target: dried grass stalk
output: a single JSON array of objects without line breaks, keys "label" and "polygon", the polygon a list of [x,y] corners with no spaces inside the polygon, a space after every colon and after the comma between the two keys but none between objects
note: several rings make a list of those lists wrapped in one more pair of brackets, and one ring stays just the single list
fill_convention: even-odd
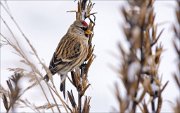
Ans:
[{"label": "dried grass stalk", "polygon": [[[176,14],[177,23],[178,24],[174,25],[173,29],[174,31],[175,37],[173,41],[174,47],[178,57],[178,63],[177,61],[178,65],[177,63],[178,68],[178,72],[173,75],[175,81],[177,85],[177,87],[180,93],[180,45],[179,47],[180,41],[180,2],[179,0],[175,1],[177,2],[177,6],[175,12],[176,10],[175,14]],[[173,110],[174,108],[174,113],[180,113],[180,96],[178,97],[177,97],[175,106],[172,107],[174,107]]]},{"label": "dried grass stalk", "polygon": [[[117,86],[115,87],[116,91],[116,97],[119,104],[119,112],[123,113],[127,112],[131,113],[135,113],[137,110],[137,106],[143,113],[152,112],[157,113],[161,111],[162,104],[163,100],[161,95],[168,82],[163,86],[159,77],[158,73],[158,69],[160,61],[160,57],[163,50],[163,46],[157,44],[158,41],[163,31],[162,29],[158,35],[157,32],[157,24],[154,23],[155,15],[153,6],[154,0],[128,0],[128,6],[122,8],[121,11],[123,15],[125,20],[125,24],[123,27],[124,33],[129,44],[129,48],[128,52],[124,50],[122,44],[119,44],[119,50],[122,56],[123,61],[120,67],[119,72],[119,77],[123,83],[126,91],[125,97],[122,97]],[[147,100],[145,102],[145,95],[149,95],[149,99],[151,104],[151,109],[149,109]],[[154,52],[152,48],[156,45],[156,49]],[[155,98],[159,102],[155,103]]]},{"label": "dried grass stalk", "polygon": [[20,92],[21,94],[21,89],[19,85],[20,82],[19,82],[23,75],[21,74],[23,73],[14,73],[8,81],[7,79],[7,85],[9,89],[7,96],[4,92],[3,95],[3,96],[2,100],[3,98],[3,103],[7,113],[11,111],[11,112],[15,112],[15,109],[14,109],[16,106],[17,102],[21,95]]}]

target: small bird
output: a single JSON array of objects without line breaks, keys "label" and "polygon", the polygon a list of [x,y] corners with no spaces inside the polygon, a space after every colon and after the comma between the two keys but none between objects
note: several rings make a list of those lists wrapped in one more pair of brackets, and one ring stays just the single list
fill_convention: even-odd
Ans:
[{"label": "small bird", "polygon": [[[49,65],[49,69],[52,75],[56,74],[57,73],[59,74],[61,78],[60,91],[62,91],[65,99],[65,79],[67,75],[67,73],[71,71],[76,68],[80,67],[80,66],[84,61],[86,58],[88,54],[88,47],[89,49],[88,40],[88,35],[92,33],[90,32],[92,31],[88,30],[88,25],[85,21],[81,20],[77,20],[73,22],[73,23],[70,27],[67,32],[60,41],[54,53]],[[44,76],[44,80],[48,82],[49,81],[49,77],[47,74]]]}]

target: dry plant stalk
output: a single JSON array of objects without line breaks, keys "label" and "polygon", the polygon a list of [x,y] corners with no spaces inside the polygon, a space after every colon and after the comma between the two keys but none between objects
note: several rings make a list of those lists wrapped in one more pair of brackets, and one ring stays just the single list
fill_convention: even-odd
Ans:
[{"label": "dry plant stalk", "polygon": [[[177,6],[175,12],[176,10],[175,14],[176,14],[177,23],[178,24],[174,25],[173,30],[174,30],[175,38],[173,41],[174,47],[178,57],[178,72],[173,74],[175,75],[173,76],[178,88],[178,89],[180,93],[180,46],[177,44],[180,44],[180,0],[177,0]],[[174,107],[174,113],[180,113],[180,96],[178,97],[177,97],[176,101],[176,105]]]},{"label": "dry plant stalk", "polygon": [[15,112],[15,109],[13,109],[17,106],[15,106],[15,102],[20,98],[21,94],[20,95],[21,90],[19,86],[19,82],[22,76],[22,74],[20,73],[15,73],[8,81],[7,79],[7,83],[9,90],[7,94],[4,94],[3,92],[3,96],[2,100],[3,98],[3,103],[6,110],[8,113],[11,109],[12,112]]},{"label": "dry plant stalk", "polygon": [[[162,44],[158,45],[157,46],[157,42],[161,35],[163,31],[162,29],[158,35],[157,32],[157,26],[154,22],[155,17],[153,5],[155,0],[128,0],[128,6],[122,8],[121,11],[125,19],[125,24],[123,27],[124,33],[126,37],[129,46],[129,50],[127,51],[123,49],[123,44],[119,44],[119,50],[122,56],[122,63],[119,70],[119,77],[123,84],[125,88],[126,92],[125,96],[122,95],[117,84],[115,86],[116,90],[115,94],[117,100],[119,104],[119,112],[122,113],[128,112],[129,113],[135,113],[137,110],[137,106],[141,111],[142,113],[146,113],[151,112],[156,113],[160,113],[162,105],[163,100],[162,99],[162,93],[166,86],[167,86],[168,82],[166,82],[163,86],[158,74],[158,69],[160,61],[160,57],[163,50]],[[147,103],[145,96],[149,97],[149,101]],[[151,109],[148,108],[150,102],[151,104]],[[157,104],[156,102],[157,99]]]},{"label": "dry plant stalk", "polygon": [[[25,65],[28,66],[31,70],[29,72],[23,68],[10,68],[9,70],[14,72],[15,73],[7,83],[10,90],[3,88],[1,85],[0,90],[0,96],[3,100],[4,105],[8,113],[9,112],[13,112],[18,106],[23,107],[27,107],[31,109],[35,112],[41,112],[46,110],[44,109],[50,109],[53,113],[55,112],[54,108],[56,108],[60,113],[63,111],[59,108],[64,108],[65,112],[78,113],[88,113],[90,110],[90,97],[85,97],[82,107],[82,97],[84,96],[85,92],[89,86],[88,80],[87,78],[89,68],[94,59],[94,55],[93,52],[94,48],[91,43],[91,42],[93,35],[92,33],[89,37],[89,53],[87,58],[83,65],[82,65],[80,69],[75,70],[71,72],[72,79],[69,79],[73,85],[74,85],[77,90],[78,94],[78,104],[76,104],[72,90],[70,93],[68,90],[68,97],[71,103],[72,107],[72,109],[63,99],[60,95],[58,89],[60,88],[56,88],[54,84],[53,80],[49,83],[45,82],[46,86],[47,86],[48,90],[45,91],[43,86],[42,85],[43,74],[41,72],[36,66],[35,63],[30,60],[30,56],[27,55],[24,51],[24,47],[22,47],[18,40],[18,39],[14,34],[10,26],[9,26],[7,21],[3,19],[2,15],[0,15],[1,20],[2,22],[9,31],[12,36],[12,39],[5,36],[4,34],[0,33],[0,34],[3,39],[3,41],[1,38],[1,48],[3,44],[4,45],[8,45],[13,48],[16,53],[23,60],[19,60]],[[93,29],[95,25],[95,18],[94,13],[90,13],[92,9],[94,4],[92,4],[91,0],[79,0],[78,3],[78,11],[75,13],[77,14],[76,19],[81,19],[86,20],[84,19],[89,18],[91,22],[90,21],[89,28],[87,28],[93,32]],[[4,3],[0,2],[0,6],[1,5],[3,10],[7,13],[16,26],[18,30],[19,30],[27,44],[27,47],[30,47],[30,50],[29,50],[43,68],[46,72],[47,73],[49,73],[49,71],[45,64],[40,58],[37,53],[36,50],[30,42],[30,41],[26,36],[12,15],[7,3],[6,2]],[[22,97],[24,93],[31,89],[37,85],[39,85],[47,102],[43,105],[37,106],[33,104],[29,100],[20,98],[21,97]],[[30,78],[29,84],[30,82],[31,84],[23,90],[19,87],[18,83],[20,78],[24,78],[22,77],[26,77]],[[50,96],[53,98],[53,102],[51,102],[45,93],[50,92]],[[94,16],[94,21],[91,20],[91,15]],[[12,80],[13,84],[12,86],[11,82]],[[57,97],[56,99],[54,98]]]},{"label": "dry plant stalk", "polygon": [[[72,113],[89,113],[90,111],[90,101],[91,97],[85,96],[85,98],[84,100],[82,98],[85,94],[86,91],[90,85],[88,82],[88,71],[95,57],[93,53],[94,47],[91,42],[94,34],[90,34],[92,35],[89,35],[89,52],[87,57],[85,61],[80,67],[79,69],[75,69],[75,70],[71,72],[71,79],[69,78],[70,81],[75,88],[76,88],[78,95],[77,100],[78,98],[78,102],[75,101],[75,98],[73,93],[71,89],[71,91],[68,91],[68,97],[71,103],[72,107],[73,108],[68,107],[68,108],[71,112]],[[91,1],[92,0],[79,0],[78,3],[78,9],[76,12],[76,20],[85,20],[87,17],[90,21],[88,28],[92,33],[95,25],[95,19],[96,19],[94,15],[96,13],[91,13],[91,11],[94,5]],[[91,19],[91,14],[94,18],[94,20]],[[84,101],[83,104],[82,101]]]},{"label": "dry plant stalk", "polygon": [[[67,109],[65,105],[65,102],[63,101],[62,100],[57,92],[57,90],[53,87],[51,85],[47,84],[47,86],[51,95],[53,99],[54,103],[50,103],[50,101],[46,94],[47,90],[46,92],[43,87],[41,82],[43,75],[33,62],[29,58],[33,56],[29,56],[25,53],[24,49],[19,42],[17,37],[16,37],[11,29],[11,26],[8,25],[8,22],[3,19],[2,14],[0,17],[2,22],[9,31],[12,37],[13,38],[7,38],[4,34],[0,33],[1,36],[4,40],[6,44],[13,48],[15,52],[22,60],[20,60],[24,65],[29,67],[32,70],[28,71],[23,68],[18,68],[20,67],[14,68],[10,68],[10,71],[12,71],[15,73],[20,71],[24,74],[23,75],[22,77],[26,77],[30,78],[30,82],[29,80],[30,85],[23,90],[21,95],[22,95],[26,92],[34,87],[34,86],[39,85],[47,102],[48,105],[50,106],[55,104],[57,106],[47,107],[50,108],[53,113],[54,111],[53,107],[55,107],[57,108],[59,112],[61,112],[55,99],[55,95],[59,98],[62,104],[66,110],[67,112]],[[6,4],[1,2],[2,11],[3,10],[4,10],[14,23],[17,28],[20,32],[25,40],[27,44],[27,47],[30,47],[30,50],[28,50],[36,58],[39,64],[41,64],[41,65],[46,72],[48,71],[45,65],[40,59],[35,49],[32,45],[29,40],[23,32],[18,24],[10,12],[11,12],[7,5],[9,4],[3,5]],[[34,105],[26,99],[24,100],[19,98],[19,99],[15,101],[18,101],[13,104],[18,103],[19,107],[21,105],[25,105],[22,107],[28,107],[34,111],[38,112],[39,110],[35,108],[37,108],[39,107]],[[0,92],[1,93],[5,94],[4,93],[1,89]],[[18,107],[17,105],[16,108]]]}]

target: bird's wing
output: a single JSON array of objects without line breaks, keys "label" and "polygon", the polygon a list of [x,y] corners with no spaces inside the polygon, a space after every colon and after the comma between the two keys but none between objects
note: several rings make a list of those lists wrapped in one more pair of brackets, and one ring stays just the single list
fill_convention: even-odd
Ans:
[{"label": "bird's wing", "polygon": [[73,61],[77,59],[78,59],[78,58],[81,53],[82,46],[80,42],[76,39],[71,39],[63,38],[58,45],[57,49],[55,50],[57,51],[55,51],[50,63],[49,68],[52,74],[54,74],[65,67]]}]

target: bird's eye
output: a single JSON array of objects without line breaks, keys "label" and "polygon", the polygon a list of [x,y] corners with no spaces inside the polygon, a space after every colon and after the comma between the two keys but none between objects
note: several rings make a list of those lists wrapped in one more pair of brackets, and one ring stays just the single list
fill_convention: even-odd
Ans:
[{"label": "bird's eye", "polygon": [[86,31],[87,29],[87,27],[79,27],[83,30]]}]

